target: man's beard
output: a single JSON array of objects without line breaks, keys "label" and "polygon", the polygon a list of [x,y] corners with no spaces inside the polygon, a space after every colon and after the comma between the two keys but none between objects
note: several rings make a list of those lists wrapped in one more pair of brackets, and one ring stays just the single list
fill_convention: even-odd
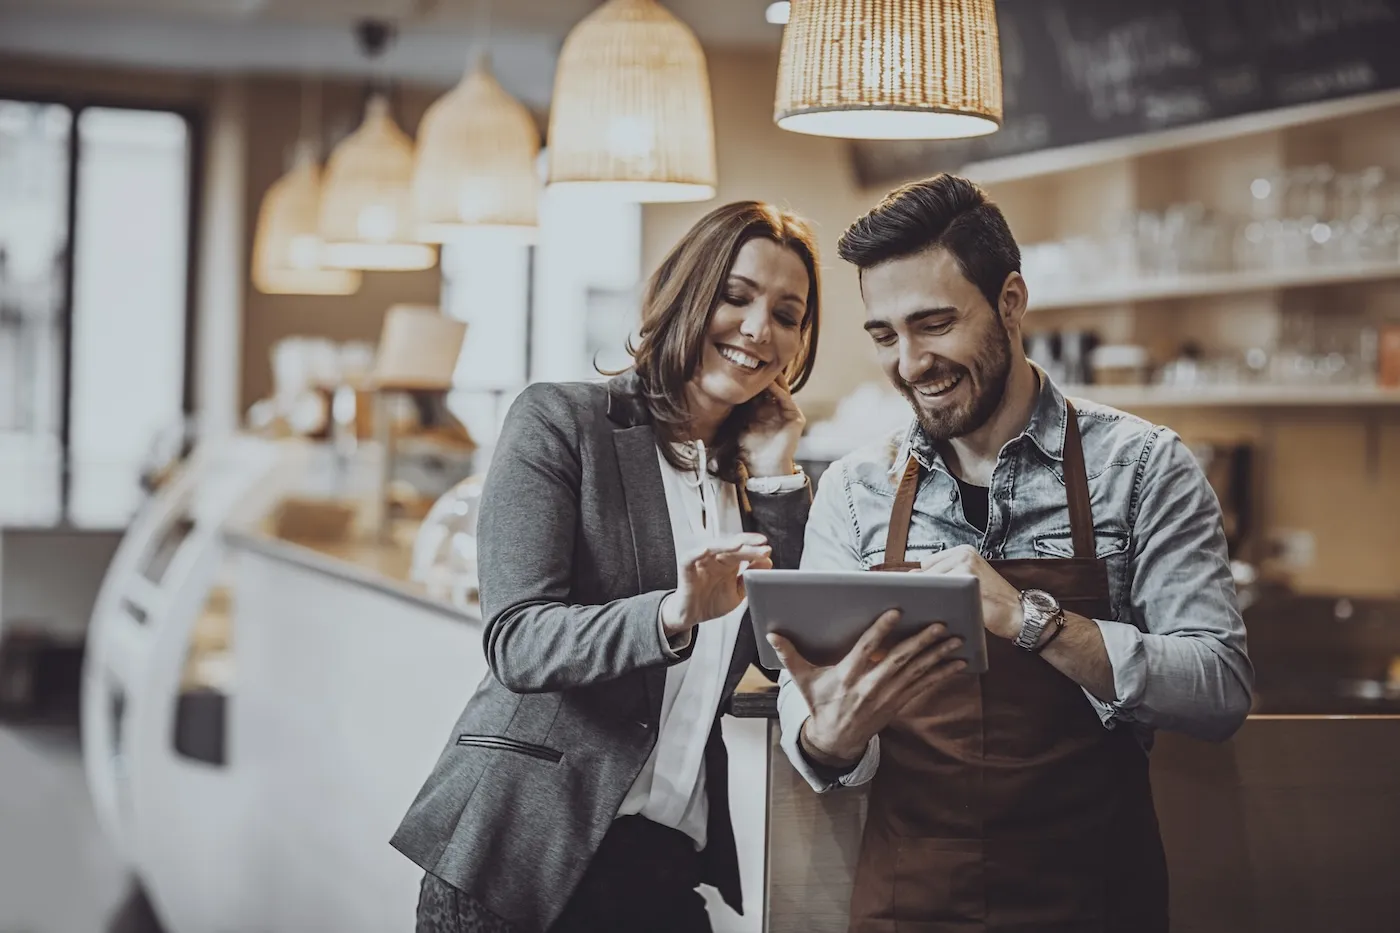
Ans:
[{"label": "man's beard", "polygon": [[972,362],[971,369],[948,361],[940,361],[919,377],[917,383],[926,384],[959,375],[973,394],[966,403],[930,412],[923,407],[920,398],[909,383],[901,382],[898,387],[913,408],[921,428],[930,441],[939,443],[974,432],[984,426],[998,408],[1004,396],[1011,365],[1010,335],[998,319],[989,338],[988,343]]}]

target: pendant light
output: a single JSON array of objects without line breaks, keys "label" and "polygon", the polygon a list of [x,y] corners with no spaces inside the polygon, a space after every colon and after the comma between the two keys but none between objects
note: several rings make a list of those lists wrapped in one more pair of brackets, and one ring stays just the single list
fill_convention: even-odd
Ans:
[{"label": "pendant light", "polygon": [[867,139],[925,139],[974,137],[997,131],[1002,121],[1002,89],[998,29],[993,0],[793,0],[783,39],[774,116],[780,128],[806,134]]},{"label": "pendant light", "polygon": [[711,96],[704,53],[693,31],[654,0],[609,0],[575,26],[565,41],[557,64],[548,140],[549,185],[583,185],[631,201],[695,201],[713,198],[717,181]]},{"label": "pendant light", "polygon": [[318,161],[319,110],[311,81],[305,80],[302,89],[301,130],[290,170],[271,185],[261,201],[254,240],[251,276],[255,287],[265,294],[347,295],[355,293],[361,284],[361,274],[357,271],[324,268],[321,263],[322,244],[318,230],[321,193],[321,176]]},{"label": "pendant light", "polygon": [[[416,241],[410,194],[414,160],[412,140],[394,123],[388,97],[380,90],[370,94],[362,124],[335,148],[328,160],[325,175],[319,228],[324,241],[323,262],[330,267],[382,271],[413,271],[431,268],[436,263],[436,250]],[[380,23],[361,24],[360,36],[368,54],[376,55],[387,41],[389,28]]]},{"label": "pendant light", "polygon": [[532,113],[501,86],[492,73],[489,49],[489,4],[483,4],[480,18],[481,52],[456,87],[431,105],[420,124],[412,189],[418,239],[437,244],[479,231],[513,236],[524,242],[532,242],[537,225],[539,134]]}]

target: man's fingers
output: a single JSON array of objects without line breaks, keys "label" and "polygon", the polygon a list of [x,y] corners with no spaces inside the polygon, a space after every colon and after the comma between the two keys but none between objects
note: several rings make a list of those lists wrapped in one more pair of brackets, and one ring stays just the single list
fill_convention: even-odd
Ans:
[{"label": "man's fingers", "polygon": [[931,573],[943,573],[958,563],[958,557],[950,552],[945,551],[933,555],[921,561],[920,572]]},{"label": "man's fingers", "polygon": [[934,573],[946,573],[956,570],[963,570],[971,563],[972,559],[981,556],[972,547],[964,545],[939,552],[921,561],[921,572]]},{"label": "man's fingers", "polygon": [[869,663],[877,659],[877,654],[881,652],[903,614],[897,609],[890,609],[878,616],[873,623],[862,635],[848,656],[856,661]]},{"label": "man's fingers", "polygon": [[929,647],[925,648],[906,660],[900,665],[910,679],[917,679],[933,668],[947,660],[963,646],[963,638],[955,637],[945,638]]},{"label": "man's fingers", "polygon": [[962,639],[954,637],[947,639],[922,653],[903,666],[882,671],[884,678],[884,686],[901,708],[906,704],[908,695],[927,690],[929,685],[941,681],[944,677],[965,669],[966,663],[963,659],[951,657],[962,645]]},{"label": "man's fingers", "polygon": [[900,704],[900,714],[909,711],[923,701],[929,692],[953,677],[965,671],[967,664],[961,659],[941,661],[910,682],[899,691]]},{"label": "man's fingers", "polygon": [[947,638],[947,628],[942,622],[934,622],[918,632],[906,638],[889,649],[886,660],[894,666],[901,667],[933,646]]},{"label": "man's fingers", "polygon": [[787,670],[800,685],[804,677],[814,669],[813,665],[796,649],[788,639],[778,633],[772,633],[767,636],[768,642],[773,648]]}]

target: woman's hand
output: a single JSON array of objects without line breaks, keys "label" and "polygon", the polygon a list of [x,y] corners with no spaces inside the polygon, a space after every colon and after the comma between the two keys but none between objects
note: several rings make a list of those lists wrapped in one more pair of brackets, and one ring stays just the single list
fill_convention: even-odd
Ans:
[{"label": "woman's hand", "polygon": [[795,473],[795,454],[806,424],[805,417],[793,399],[784,375],[780,374],[764,393],[754,399],[751,419],[740,438],[740,456],[752,477],[787,476]]},{"label": "woman's hand", "polygon": [[741,572],[745,563],[751,569],[768,569],[772,567],[771,550],[762,534],[745,533],[712,541],[686,555],[681,563],[677,590],[666,597],[661,606],[662,625],[669,639],[681,636],[700,623],[725,616],[739,605],[745,595]]}]

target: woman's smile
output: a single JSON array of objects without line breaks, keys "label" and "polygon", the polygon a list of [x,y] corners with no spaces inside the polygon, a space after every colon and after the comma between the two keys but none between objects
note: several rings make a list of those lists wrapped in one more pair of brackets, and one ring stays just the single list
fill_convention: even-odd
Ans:
[{"label": "woman's smile", "polygon": [[769,365],[769,361],[763,359],[749,352],[743,350],[731,344],[721,343],[716,343],[715,347],[721,357],[745,373],[755,373]]}]

